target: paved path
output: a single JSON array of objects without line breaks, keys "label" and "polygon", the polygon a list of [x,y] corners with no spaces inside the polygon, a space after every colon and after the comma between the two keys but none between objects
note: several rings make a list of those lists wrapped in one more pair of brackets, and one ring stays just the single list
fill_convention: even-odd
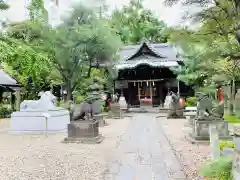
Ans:
[{"label": "paved path", "polygon": [[166,138],[159,122],[155,118],[155,114],[142,113],[134,114],[133,117],[132,122],[124,134],[115,151],[110,153],[109,164],[109,170],[105,176],[105,180],[185,180],[185,177],[183,173],[180,169],[180,166]]}]

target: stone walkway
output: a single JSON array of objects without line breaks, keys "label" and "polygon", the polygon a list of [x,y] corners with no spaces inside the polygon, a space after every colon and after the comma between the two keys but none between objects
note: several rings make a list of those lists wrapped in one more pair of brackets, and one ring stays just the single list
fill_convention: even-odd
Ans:
[{"label": "stone walkway", "polygon": [[170,145],[163,131],[160,123],[155,119],[155,115],[146,113],[145,114],[141,113],[142,114],[133,114],[132,122],[130,124],[127,130],[122,137],[120,142],[119,142],[115,151],[113,152],[109,152],[109,169],[105,176],[105,180],[185,180],[185,176],[181,169],[178,161],[172,150]]}]

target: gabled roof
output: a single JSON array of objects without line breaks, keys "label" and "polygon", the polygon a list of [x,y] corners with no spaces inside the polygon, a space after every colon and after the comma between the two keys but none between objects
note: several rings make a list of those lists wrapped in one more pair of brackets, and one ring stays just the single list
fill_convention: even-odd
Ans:
[{"label": "gabled roof", "polygon": [[17,81],[11,77],[1,69],[0,70],[0,86],[11,87],[21,87],[21,85],[17,83]]},{"label": "gabled roof", "polygon": [[[143,44],[137,45],[124,46],[119,52],[118,54],[120,58],[115,67],[117,69],[134,68],[139,65],[143,64],[147,64],[154,67],[171,67],[178,66],[183,64],[183,62],[179,57],[177,52],[175,48],[169,44],[164,43],[162,44],[151,44],[144,42]],[[145,47],[149,49],[149,53],[144,54],[143,52],[140,56],[139,51]]]}]

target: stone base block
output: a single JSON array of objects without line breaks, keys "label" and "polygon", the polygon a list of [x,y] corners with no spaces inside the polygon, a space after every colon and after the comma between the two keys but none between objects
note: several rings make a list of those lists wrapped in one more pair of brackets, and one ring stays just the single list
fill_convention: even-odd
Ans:
[{"label": "stone base block", "polygon": [[[204,121],[196,120],[194,120],[194,124],[192,128],[192,133],[189,134],[189,140],[194,143],[203,141],[208,141],[210,140],[209,131],[209,125],[213,122],[211,121],[202,120]],[[219,122],[214,122],[217,123],[217,128],[219,136],[219,139],[224,140],[231,140],[232,138],[229,134],[228,128],[228,124],[227,121],[221,120],[217,121]]]},{"label": "stone base block", "polygon": [[[191,133],[189,133],[189,134],[185,136],[186,140],[187,140],[193,144],[209,144],[210,142],[210,137],[202,137],[196,136]],[[233,140],[233,137],[231,136],[220,136],[219,139],[222,140]]]},{"label": "stone base block", "polygon": [[101,114],[97,114],[99,115],[94,115],[94,116],[96,120],[97,122],[98,120],[99,127],[102,127],[106,125],[106,122],[103,115]]},{"label": "stone base block", "polygon": [[169,109],[165,108],[160,108],[159,111],[161,113],[168,113],[169,111]]},{"label": "stone base block", "polygon": [[175,112],[171,110],[168,111],[168,113],[167,118],[170,119],[170,118],[173,119],[185,119],[184,112],[184,110],[182,109],[180,110],[176,110]]},{"label": "stone base block", "polygon": [[68,124],[68,136],[69,137],[65,138],[63,142],[76,143],[99,143],[103,141],[103,137],[99,134],[99,123],[98,121],[94,121],[90,120],[88,121],[75,121]]},{"label": "stone base block", "polygon": [[69,137],[65,138],[62,142],[63,143],[75,143],[90,144],[100,144],[104,139],[105,138],[101,135],[96,136],[98,137],[86,138]]},{"label": "stone base block", "polygon": [[43,110],[32,109],[28,110],[13,112],[11,116],[10,123],[10,132],[13,133],[42,133],[47,131],[48,132],[62,132],[67,130],[67,125],[70,121],[70,118],[69,111],[65,109],[61,108],[56,108],[54,109],[45,111]]}]

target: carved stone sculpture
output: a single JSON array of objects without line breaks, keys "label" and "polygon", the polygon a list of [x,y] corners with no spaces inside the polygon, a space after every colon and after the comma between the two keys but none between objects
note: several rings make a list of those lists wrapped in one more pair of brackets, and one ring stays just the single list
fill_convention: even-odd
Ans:
[{"label": "carved stone sculpture", "polygon": [[171,101],[169,109],[167,118],[184,118],[183,114],[184,112],[184,107],[180,104],[179,100],[181,99],[173,92],[170,92],[168,96],[170,102],[170,98],[171,96]]},{"label": "carved stone sculpture", "polygon": [[219,103],[218,105],[213,102],[207,95],[201,92],[197,92],[196,95],[198,103],[197,104],[197,114],[196,119],[203,120],[213,121],[218,120],[222,120],[224,113],[224,103]]},{"label": "carved stone sculpture", "polygon": [[72,113],[71,117],[71,121],[68,125],[68,137],[64,139],[63,143],[64,142],[67,143],[71,142],[76,143],[100,143],[104,140],[103,136],[99,133],[99,120],[104,120],[100,118],[97,118],[100,116],[94,116],[97,115],[101,112],[100,107],[100,103],[99,105],[98,101],[101,100],[100,88],[95,79],[93,82],[94,83],[89,86],[88,93],[87,92],[88,97],[81,103],[75,106]]},{"label": "carved stone sculpture", "polygon": [[56,106],[56,97],[49,91],[45,91],[47,92],[41,92],[39,93],[40,99],[38,100],[25,100],[21,103],[20,107],[20,111],[14,112],[12,113],[10,123],[10,127],[11,131],[16,132],[32,132],[36,131],[40,132],[55,131],[66,131],[67,125],[70,121],[69,111],[66,109],[59,107]]},{"label": "carved stone sculpture", "polygon": [[40,99],[38,100],[24,100],[20,105],[20,110],[33,109],[51,109],[56,107],[56,97],[49,91],[45,91],[47,92],[41,92],[39,93]]},{"label": "carved stone sculpture", "polygon": [[228,122],[224,120],[223,116],[224,114],[224,103],[222,102],[218,104],[215,104],[206,94],[201,92],[197,92],[196,94],[197,100],[197,111],[196,115],[192,129],[192,133],[190,135],[191,139],[189,139],[193,142],[198,141],[209,141],[210,138],[209,133],[209,127],[211,123],[215,123],[216,125],[220,140],[221,139],[232,139],[229,135],[228,126]]}]

